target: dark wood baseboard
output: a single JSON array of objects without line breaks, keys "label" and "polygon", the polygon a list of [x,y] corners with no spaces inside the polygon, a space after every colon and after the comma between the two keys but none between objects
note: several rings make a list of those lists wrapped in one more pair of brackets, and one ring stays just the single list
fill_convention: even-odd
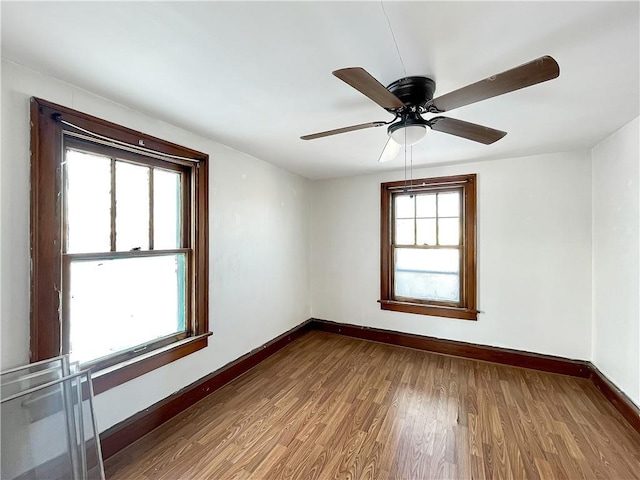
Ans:
[{"label": "dark wood baseboard", "polygon": [[106,430],[100,435],[103,458],[108,458],[207,396],[234,379],[240,376],[293,341],[312,329],[312,321],[308,320],[208,375],[142,411]]},{"label": "dark wood baseboard", "polygon": [[406,333],[339,323],[318,319],[309,319],[296,327],[201,379],[105,431],[100,435],[102,446],[103,458],[108,458],[247,371],[288,344],[311,330],[318,330],[372,341],[472,359],[590,379],[605,397],[636,430],[640,433],[640,409],[622,392],[611,383],[591,362],[516,350],[442,339]]},{"label": "dark wood baseboard", "polygon": [[601,372],[589,361],[577,360],[510,349],[468,343],[406,333],[334,322],[318,319],[312,319],[312,328],[319,330],[372,341],[472,359],[485,361],[590,379],[596,387],[636,431],[640,432],[640,409]]},{"label": "dark wood baseboard", "polygon": [[319,319],[313,319],[313,328],[315,329],[383,343],[413,348],[426,351],[485,361],[585,378],[589,378],[589,369],[587,362],[579,360],[570,360],[565,358],[522,351],[443,339],[432,337],[367,327],[337,323]]},{"label": "dark wood baseboard", "polygon": [[596,367],[590,362],[590,378],[596,387],[604,396],[628,422],[636,431],[640,432],[640,408],[636,405],[619,389]]}]

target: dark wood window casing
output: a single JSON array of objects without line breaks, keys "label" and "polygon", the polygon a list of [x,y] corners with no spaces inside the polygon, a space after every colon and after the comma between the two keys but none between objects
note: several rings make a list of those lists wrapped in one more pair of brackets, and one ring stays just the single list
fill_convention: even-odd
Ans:
[{"label": "dark wood window casing", "polygon": [[[69,262],[76,257],[119,258],[124,254],[115,251],[115,241],[112,237],[112,251],[95,254],[66,254],[63,246],[66,240],[63,165],[65,150],[69,148],[107,156],[135,164],[177,172],[181,177],[180,246],[174,250],[186,257],[185,292],[185,330],[82,365],[93,370],[95,393],[101,392],[206,347],[210,335],[208,321],[208,155],[115,124],[35,97],[31,101],[31,263],[30,361],[34,362],[69,353],[69,323],[65,308],[68,296],[64,289],[68,287]],[[154,251],[151,232],[149,250],[128,252],[127,257],[161,255],[171,251]],[[151,215],[150,232],[153,228]]]},{"label": "dark wood window casing", "polygon": [[[476,174],[453,176],[381,183],[381,294],[380,301],[381,309],[416,314],[472,320],[477,320],[476,293]],[[395,245],[394,230],[396,222],[395,215],[395,198],[399,195],[445,192],[460,191],[460,241],[457,247],[460,253],[459,278],[459,301],[455,302],[428,300],[396,296],[394,292],[394,263],[396,248],[406,248],[402,245]],[[439,248],[439,245],[429,246],[420,245],[413,248]]]}]

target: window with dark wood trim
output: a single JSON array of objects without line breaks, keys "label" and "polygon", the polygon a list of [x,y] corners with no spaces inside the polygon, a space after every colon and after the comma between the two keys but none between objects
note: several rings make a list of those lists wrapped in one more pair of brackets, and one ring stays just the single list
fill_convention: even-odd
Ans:
[{"label": "window with dark wood trim", "polygon": [[477,320],[476,299],[476,174],[383,183],[381,189],[381,308],[386,310],[471,320]]},{"label": "window with dark wood trim", "polygon": [[95,389],[98,393],[205,347],[208,335],[208,155],[36,98],[31,99],[31,339],[31,362],[67,354],[94,372]]}]

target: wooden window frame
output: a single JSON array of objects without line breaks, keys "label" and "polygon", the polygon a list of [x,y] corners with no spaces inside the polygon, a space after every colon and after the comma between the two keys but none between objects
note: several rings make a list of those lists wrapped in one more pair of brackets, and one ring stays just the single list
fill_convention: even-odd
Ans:
[{"label": "wooden window frame", "polygon": [[[74,255],[63,254],[63,224],[64,218],[62,161],[67,137],[73,147],[113,156],[117,153],[119,159],[182,172],[182,187],[189,199],[189,204],[182,213],[182,229],[183,243],[177,251],[189,253],[187,272],[187,294],[186,331],[150,342],[140,347],[86,364],[93,372],[95,393],[99,393],[158,368],[207,346],[209,334],[208,309],[208,155],[142,133],[38,98],[32,97],[31,103],[31,264],[30,361],[35,362],[68,353],[68,322],[63,319],[64,262]],[[85,130],[102,137],[115,140],[112,144],[92,140],[81,131]],[[138,145],[160,154],[155,155],[135,149]],[[132,254],[144,256],[153,255],[154,249]],[[135,147],[124,150],[117,141]],[[75,125],[78,129],[65,125],[62,121]]]},{"label": "wooden window frame", "polygon": [[[476,293],[476,224],[477,220],[476,205],[476,174],[419,179],[408,182],[402,181],[381,183],[381,283],[380,303],[381,309],[408,313],[471,320],[477,320]],[[394,296],[393,288],[394,256],[393,234],[394,230],[394,195],[400,193],[431,193],[455,190],[462,190],[461,221],[461,234],[460,303],[429,301]]]}]

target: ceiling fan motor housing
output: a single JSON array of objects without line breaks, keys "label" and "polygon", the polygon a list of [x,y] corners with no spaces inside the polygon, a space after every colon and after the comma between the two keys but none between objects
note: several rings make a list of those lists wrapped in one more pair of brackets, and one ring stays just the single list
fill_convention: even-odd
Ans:
[{"label": "ceiling fan motor housing", "polygon": [[389,122],[371,122],[327,131],[301,137],[303,141],[362,129],[388,125],[387,132],[394,142],[387,141],[387,145],[412,145],[420,141],[429,127],[434,130],[489,145],[504,137],[506,132],[460,120],[439,116],[425,120],[421,114],[438,114],[557,78],[560,72],[558,64],[552,57],[545,55],[529,62],[440,96],[434,99],[435,81],[430,78],[422,76],[407,76],[397,80],[385,87],[362,67],[349,67],[334,71],[333,75],[357,90],[393,115],[394,119]]},{"label": "ceiling fan motor housing", "polygon": [[[432,100],[435,90],[435,82],[430,78],[419,76],[411,76],[399,79],[387,86],[387,89],[396,96],[404,103],[406,107],[424,107],[428,101]],[[394,110],[386,109],[392,112]]]}]

